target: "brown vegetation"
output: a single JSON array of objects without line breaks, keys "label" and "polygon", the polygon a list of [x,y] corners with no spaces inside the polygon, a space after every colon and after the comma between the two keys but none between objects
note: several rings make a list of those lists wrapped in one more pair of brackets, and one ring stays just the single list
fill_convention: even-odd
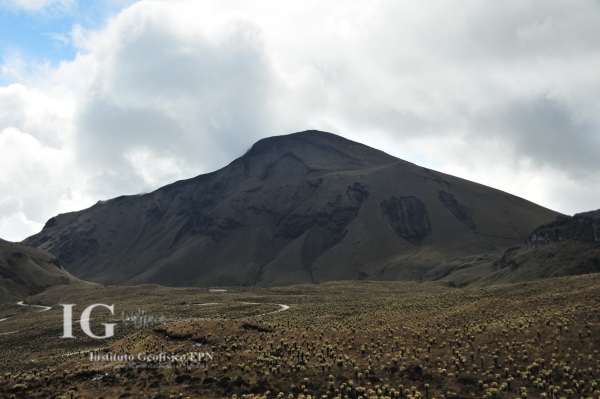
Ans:
[{"label": "brown vegetation", "polygon": [[[145,287],[147,307],[172,311],[181,308],[191,319],[153,327],[117,338],[93,353],[184,353],[206,351],[214,354],[212,361],[167,362],[164,368],[131,368],[143,362],[113,362],[110,368],[95,368],[87,353],[68,357],[66,362],[53,362],[50,357],[33,366],[13,363],[0,384],[0,392],[17,397],[116,398],[120,397],[161,398],[181,397],[278,398],[495,398],[539,397],[556,398],[598,398],[600,375],[600,274],[553,279],[473,290],[458,290],[436,284],[348,282],[266,289],[240,289],[219,293],[202,290],[178,290],[175,296],[172,289]],[[107,288],[94,293],[101,303],[104,296],[133,302],[143,289],[124,292],[122,288]],[[57,292],[49,292],[35,298],[41,301],[57,300]],[[260,316],[251,316],[252,303],[262,303],[256,314],[272,311]],[[290,305],[290,310],[274,313],[279,303]],[[223,320],[199,320],[208,314],[219,315]],[[84,298],[91,294],[80,290],[69,294]],[[198,306],[193,303],[219,303],[214,306]],[[66,349],[56,347],[57,353]]]}]

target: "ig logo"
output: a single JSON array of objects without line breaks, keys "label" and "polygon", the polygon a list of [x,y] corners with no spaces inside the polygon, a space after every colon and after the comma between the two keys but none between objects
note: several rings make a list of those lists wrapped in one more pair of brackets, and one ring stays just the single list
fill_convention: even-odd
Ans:
[{"label": "ig logo", "polygon": [[[114,334],[114,327],[116,323],[102,323],[105,327],[105,334],[101,336],[95,335],[91,330],[89,321],[92,310],[97,307],[103,307],[109,310],[113,316],[114,314],[114,304],[109,306],[104,304],[93,304],[86,308],[82,313],[79,321],[81,328],[85,334],[91,338],[100,339],[111,338]],[[73,334],[72,327],[73,322],[72,319],[73,308],[76,304],[61,304],[63,307],[63,335],[59,338],[76,338]]]}]

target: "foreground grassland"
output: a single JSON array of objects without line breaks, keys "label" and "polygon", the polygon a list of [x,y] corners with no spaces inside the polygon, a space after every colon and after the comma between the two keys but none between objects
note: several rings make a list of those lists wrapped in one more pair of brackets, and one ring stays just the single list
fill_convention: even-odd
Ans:
[{"label": "foreground grassland", "polygon": [[[206,289],[176,289],[152,286],[130,287],[104,287],[85,285],[56,288],[29,299],[24,303],[51,306],[50,310],[4,303],[0,312],[0,347],[2,352],[0,392],[6,397],[27,398],[195,398],[199,397],[220,398],[440,398],[503,397],[600,398],[600,275],[594,274],[470,290],[462,290],[434,284],[383,282],[344,282],[265,289],[232,288],[214,293]],[[130,323],[116,325],[116,336],[109,340],[87,339],[74,322],[75,340],[62,340],[62,310],[59,303],[76,303],[76,312],[93,303],[115,304],[115,317],[96,311],[91,327],[100,334],[99,323],[143,310],[146,315],[163,316],[175,321],[138,329]],[[211,352],[213,360],[159,363],[159,368],[130,368],[146,364],[138,361],[103,363],[107,368],[90,361],[89,350],[100,355],[116,354]]]}]

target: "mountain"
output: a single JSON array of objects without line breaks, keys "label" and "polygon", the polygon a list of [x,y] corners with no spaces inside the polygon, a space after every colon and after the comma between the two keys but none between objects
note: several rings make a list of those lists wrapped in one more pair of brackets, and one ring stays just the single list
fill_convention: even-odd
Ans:
[{"label": "mountain", "polygon": [[438,280],[461,269],[464,262],[490,262],[511,246],[524,242],[535,228],[556,218],[558,213],[504,192],[415,165],[359,143],[326,132],[307,131],[259,140],[244,155],[218,171],[168,185],[148,194],[120,197],[99,203],[85,210],[59,215],[48,220],[41,232],[25,240],[25,244],[43,249],[57,256],[66,269],[79,278],[105,284],[117,285],[151,283],[175,286],[257,285],[265,286],[361,279],[386,280]]},{"label": "mountain", "polygon": [[56,257],[44,251],[19,244],[5,241],[0,239],[0,303],[15,299],[23,299],[29,295],[37,294],[52,286],[76,283],[80,282],[61,267]]},{"label": "mountain", "polygon": [[537,280],[543,278],[594,273],[600,272],[600,210],[576,214],[572,217],[561,215],[554,221],[536,228],[528,238],[526,243],[509,248],[494,264],[495,270],[484,279],[488,282],[499,283],[508,283]]}]

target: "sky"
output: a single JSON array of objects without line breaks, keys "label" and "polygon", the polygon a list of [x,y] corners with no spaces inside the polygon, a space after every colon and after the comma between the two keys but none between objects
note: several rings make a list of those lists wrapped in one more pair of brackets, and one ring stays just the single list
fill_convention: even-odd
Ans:
[{"label": "sky", "polygon": [[114,0],[0,0],[0,238],[16,242],[40,231],[47,220],[56,214],[79,210],[115,196],[149,192],[168,183],[219,169],[238,157],[260,138],[312,129],[324,130],[371,146],[411,162],[503,190],[565,214],[600,209],[600,0],[556,0],[368,1],[342,0],[293,2],[277,0],[136,1]]}]

